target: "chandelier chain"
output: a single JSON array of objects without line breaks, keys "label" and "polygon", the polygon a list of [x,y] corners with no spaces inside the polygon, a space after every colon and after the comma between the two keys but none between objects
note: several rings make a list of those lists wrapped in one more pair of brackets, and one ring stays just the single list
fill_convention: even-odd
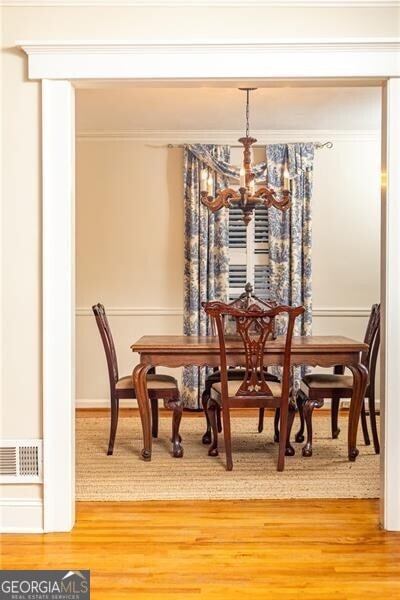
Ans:
[{"label": "chandelier chain", "polygon": [[249,94],[250,90],[248,88],[246,91],[247,96],[246,105],[246,137],[249,137]]}]

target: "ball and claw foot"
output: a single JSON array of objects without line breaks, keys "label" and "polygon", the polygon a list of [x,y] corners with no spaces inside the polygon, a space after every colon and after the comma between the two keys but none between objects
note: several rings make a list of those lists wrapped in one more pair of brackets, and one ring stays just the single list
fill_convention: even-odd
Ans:
[{"label": "ball and claw foot", "polygon": [[352,462],[354,462],[359,454],[359,450],[356,448],[351,448],[349,452],[349,460]]},{"label": "ball and claw foot", "polygon": [[211,442],[211,431],[206,431],[202,437],[202,444],[207,445],[209,445]]},{"label": "ball and claw foot", "polygon": [[295,454],[295,449],[289,444],[290,445],[286,446],[285,452],[285,456],[294,456]]},{"label": "ball and claw foot", "polygon": [[142,449],[142,450],[141,454],[144,461],[150,461],[151,459],[151,451],[146,449]]},{"label": "ball and claw foot", "polygon": [[174,442],[173,443],[173,457],[176,458],[182,458],[183,456],[183,448],[180,443],[181,439],[178,440]]},{"label": "ball and claw foot", "polygon": [[303,447],[302,452],[303,457],[311,457],[312,455],[312,447],[310,443],[308,443]]},{"label": "ball and claw foot", "polygon": [[295,441],[296,443],[300,443],[304,442],[304,438],[305,439],[303,434],[301,433],[297,433],[295,436]]},{"label": "ball and claw foot", "polygon": [[218,448],[210,448],[208,452],[208,455],[212,457],[215,457],[219,455],[218,452]]}]

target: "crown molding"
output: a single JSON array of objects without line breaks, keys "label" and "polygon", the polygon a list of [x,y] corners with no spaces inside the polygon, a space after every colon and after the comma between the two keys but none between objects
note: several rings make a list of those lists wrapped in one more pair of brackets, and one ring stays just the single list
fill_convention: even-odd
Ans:
[{"label": "crown molding", "polygon": [[[129,141],[168,145],[175,145],[197,143],[209,143],[237,145],[238,140],[243,134],[243,130],[227,130],[221,131],[207,130],[90,130],[78,130],[76,136],[78,141]],[[323,143],[327,141],[337,142],[368,141],[378,141],[380,137],[380,130],[253,130],[252,134],[260,144],[276,143],[319,142]]]},{"label": "crown molding", "polygon": [[233,8],[263,7],[320,8],[396,8],[400,6],[400,0],[0,0],[0,6],[9,7],[119,7],[165,7],[169,8],[180,7],[196,7],[200,8],[205,7],[209,8],[214,7],[218,8],[222,7]]},{"label": "crown molding", "polygon": [[60,41],[17,41],[16,45],[20,48],[29,56],[45,54],[46,55],[61,54],[65,55],[88,54],[158,54],[208,54],[212,53],[239,54],[248,54],[259,53],[304,51],[316,53],[334,51],[341,51],[346,52],[356,50],[360,52],[400,52],[400,37],[392,37],[390,38],[279,38],[266,42],[262,40],[242,40],[234,43],[217,41],[198,41],[177,43],[167,41],[135,43],[128,41],[112,41],[86,40],[77,42],[72,40]]},{"label": "crown molding", "polygon": [[387,38],[306,38],[283,38],[270,41],[242,39],[236,42],[194,41],[188,43],[167,41],[136,43],[129,41],[22,41],[16,43],[28,56],[28,78],[32,80],[38,79],[59,80],[177,80],[182,81],[193,78],[196,73],[196,80],[225,79],[249,80],[253,79],[356,78],[384,78],[400,76],[400,37]]}]

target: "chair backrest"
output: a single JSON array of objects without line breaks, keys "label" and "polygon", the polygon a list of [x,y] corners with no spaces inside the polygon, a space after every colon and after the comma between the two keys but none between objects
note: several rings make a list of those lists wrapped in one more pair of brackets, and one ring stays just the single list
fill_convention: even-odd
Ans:
[{"label": "chair backrest", "polygon": [[101,337],[106,356],[111,391],[112,393],[118,380],[118,366],[116,353],[113,339],[104,306],[99,303],[92,306],[92,308],[96,321]]},{"label": "chair backrest", "polygon": [[370,384],[373,385],[375,380],[375,375],[378,352],[379,352],[380,338],[380,304],[372,304],[371,310],[369,319],[364,339],[364,342],[369,346],[368,350],[362,353],[361,361],[367,368],[369,372],[369,376]]},{"label": "chair backrest", "polygon": [[[265,310],[269,310],[278,306],[277,302],[260,298],[253,293],[253,286],[248,282],[245,287],[245,291],[237,298],[228,303],[228,306],[235,308],[246,310],[252,305],[256,305]],[[212,335],[217,335],[216,326],[214,319],[211,319],[211,327]],[[229,332],[229,326],[226,321],[226,317],[230,318],[229,315],[223,315],[224,328],[228,327],[225,332]],[[275,320],[273,323],[273,329],[272,338],[275,339]],[[203,308],[206,306],[207,302],[204,301],[200,303]]]},{"label": "chair backrest", "polygon": [[253,398],[258,396],[269,397],[273,395],[264,377],[264,355],[269,342],[273,341],[274,322],[277,315],[287,315],[287,330],[284,339],[284,351],[282,365],[282,396],[289,395],[291,351],[294,324],[295,318],[304,312],[304,306],[292,307],[281,305],[265,309],[253,303],[246,309],[237,308],[231,305],[218,302],[209,302],[204,305],[206,313],[214,320],[218,334],[220,349],[221,381],[222,395],[228,395],[226,336],[224,321],[225,316],[231,316],[236,323],[236,331],[243,344],[245,359],[245,368],[243,380],[235,396]]}]

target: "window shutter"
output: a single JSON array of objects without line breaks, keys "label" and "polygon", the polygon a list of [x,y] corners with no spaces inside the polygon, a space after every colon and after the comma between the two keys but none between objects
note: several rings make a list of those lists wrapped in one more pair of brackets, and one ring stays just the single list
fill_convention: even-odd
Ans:
[{"label": "window shutter", "polygon": [[243,221],[243,214],[240,208],[235,207],[231,207],[229,210],[229,248],[241,248],[245,249],[247,237],[246,226]]},{"label": "window shutter", "polygon": [[247,282],[252,284],[255,295],[264,298],[270,298],[269,273],[268,218],[268,209],[263,206],[257,206],[254,211],[252,219],[247,227],[243,221],[243,214],[240,208],[232,206],[229,210],[229,299],[231,300],[238,297],[242,293]]}]

